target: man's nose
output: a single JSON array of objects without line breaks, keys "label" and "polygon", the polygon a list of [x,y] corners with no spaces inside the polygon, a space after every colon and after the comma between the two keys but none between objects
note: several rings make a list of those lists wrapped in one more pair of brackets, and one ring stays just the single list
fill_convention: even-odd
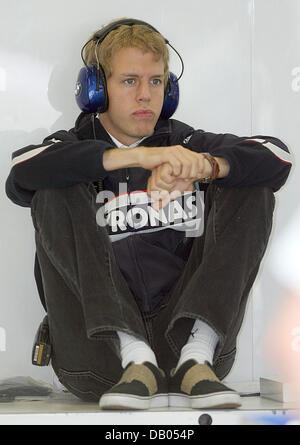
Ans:
[{"label": "man's nose", "polygon": [[150,86],[148,82],[144,81],[146,82],[141,81],[143,82],[140,82],[137,92],[137,100],[140,101],[149,101],[151,98]]}]

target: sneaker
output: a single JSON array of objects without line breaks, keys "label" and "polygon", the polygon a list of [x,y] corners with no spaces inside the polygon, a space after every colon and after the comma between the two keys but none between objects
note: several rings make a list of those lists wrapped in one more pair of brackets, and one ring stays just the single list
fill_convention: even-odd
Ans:
[{"label": "sneaker", "polygon": [[150,362],[145,362],[142,364],[135,364],[132,362],[127,365],[119,382],[101,396],[99,403],[100,408],[105,409],[118,409],[116,410],[126,409],[145,410],[153,408],[163,408],[168,406],[168,395],[167,380],[164,371],[158,368]]},{"label": "sneaker", "polygon": [[205,364],[198,364],[196,360],[190,359],[183,363],[175,374],[175,369],[171,370],[169,385],[169,407],[194,408],[238,408],[241,404],[241,400],[238,393],[222,384],[215,374],[210,363],[206,361]]}]

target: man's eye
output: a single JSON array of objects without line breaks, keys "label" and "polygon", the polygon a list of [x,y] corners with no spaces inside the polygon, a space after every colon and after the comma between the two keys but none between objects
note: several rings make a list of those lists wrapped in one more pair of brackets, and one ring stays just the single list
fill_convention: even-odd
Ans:
[{"label": "man's eye", "polygon": [[135,81],[135,79],[127,79],[123,82],[125,82],[125,84],[129,85],[133,85]]},{"label": "man's eye", "polygon": [[153,79],[152,82],[154,85],[160,85],[162,83],[161,79]]}]

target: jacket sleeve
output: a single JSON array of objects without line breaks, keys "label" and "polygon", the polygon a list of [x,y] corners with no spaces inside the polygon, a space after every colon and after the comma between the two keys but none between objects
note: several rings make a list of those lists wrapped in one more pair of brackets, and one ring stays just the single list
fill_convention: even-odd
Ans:
[{"label": "jacket sleeve", "polygon": [[40,189],[53,188],[62,188],[74,185],[81,182],[89,182],[96,181],[105,177],[108,173],[103,166],[103,152],[112,146],[108,143],[100,140],[80,140],[71,131],[59,131],[49,136],[39,145],[31,145],[13,152],[11,169],[5,185],[7,195],[15,204],[26,207],[30,206],[31,200],[35,192]]},{"label": "jacket sleeve", "polygon": [[272,188],[274,192],[280,189],[286,181],[290,172],[292,164],[292,158],[288,148],[284,143],[275,137],[264,136],[239,137],[232,134],[217,134],[196,130],[191,133],[184,141],[183,146],[197,152],[207,152],[214,156],[226,158],[230,166],[230,171],[227,177],[214,181],[221,186],[266,186]]}]

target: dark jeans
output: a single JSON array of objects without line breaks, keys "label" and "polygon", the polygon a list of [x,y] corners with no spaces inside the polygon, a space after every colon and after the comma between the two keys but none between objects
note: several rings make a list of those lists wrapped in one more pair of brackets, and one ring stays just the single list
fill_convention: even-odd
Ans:
[{"label": "dark jeans", "polygon": [[259,187],[221,188],[211,183],[206,194],[203,236],[187,239],[188,255],[183,273],[162,305],[152,313],[141,312],[118,266],[106,229],[97,225],[95,195],[92,185],[79,184],[70,188],[41,190],[35,193],[32,203],[32,216],[35,229],[37,254],[40,265],[48,315],[53,352],[52,366],[62,384],[82,400],[97,401],[102,393],[118,381],[122,373],[120,357],[118,351],[119,342],[116,330],[124,331],[148,342],[156,354],[159,366],[167,372],[176,365],[182,346],[186,343],[195,319],[200,318],[209,324],[217,333],[220,339],[215,353],[213,366],[220,380],[229,373],[234,361],[236,350],[236,339],[242,323],[248,296],[256,276],[267,245],[272,226],[272,219],[275,200],[271,189]]}]

